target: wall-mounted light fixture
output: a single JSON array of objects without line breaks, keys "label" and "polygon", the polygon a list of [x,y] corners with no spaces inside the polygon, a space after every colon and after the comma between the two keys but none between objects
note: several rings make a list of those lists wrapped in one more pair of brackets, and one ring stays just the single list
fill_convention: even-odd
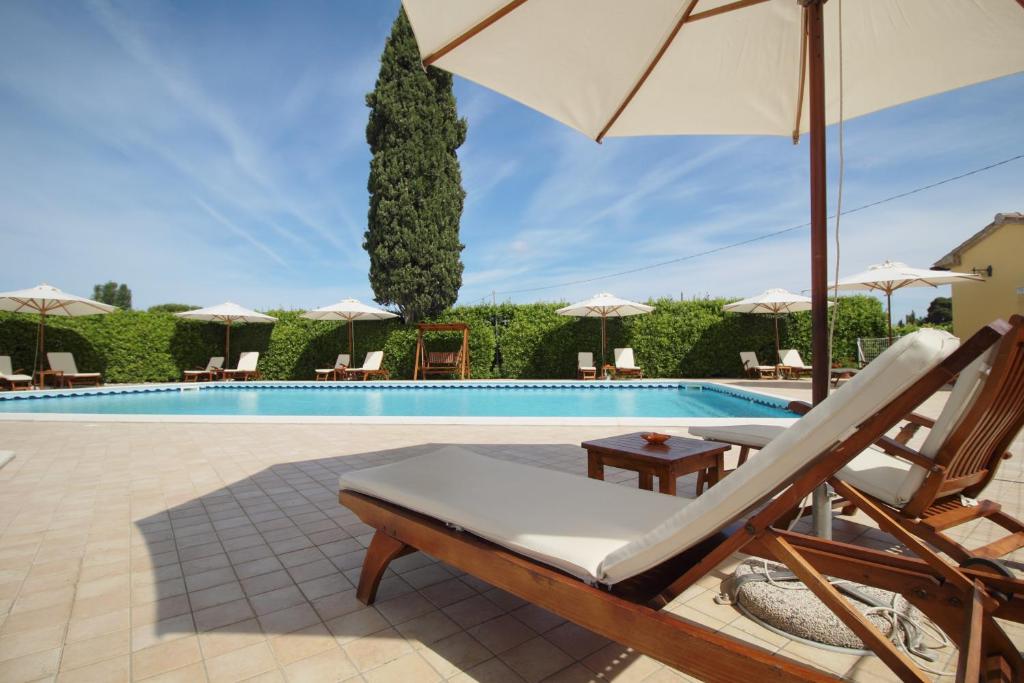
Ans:
[{"label": "wall-mounted light fixture", "polygon": [[990,264],[986,267],[981,268],[973,267],[970,272],[976,275],[982,275],[988,277],[992,277],[993,272],[993,268]]}]

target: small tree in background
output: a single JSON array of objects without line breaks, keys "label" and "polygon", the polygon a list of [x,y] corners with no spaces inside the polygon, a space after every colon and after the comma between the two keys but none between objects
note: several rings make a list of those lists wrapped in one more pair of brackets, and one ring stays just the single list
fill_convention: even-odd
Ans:
[{"label": "small tree in background", "polygon": [[155,305],[148,308],[147,311],[151,313],[174,313],[197,309],[201,307],[200,306],[176,303],[165,303]]},{"label": "small tree in background", "polygon": [[107,283],[94,285],[93,295],[93,299],[102,303],[116,306],[124,310],[130,310],[132,302],[131,291],[125,283],[119,284],[113,281],[105,282]]},{"label": "small tree in background", "polygon": [[458,117],[451,75],[434,67],[422,68],[417,44],[404,10],[400,10],[384,49],[375,89],[366,98],[370,112],[366,135],[372,154],[368,184],[370,203],[364,245],[370,257],[370,281],[377,303],[397,305],[407,323],[437,314],[455,303],[462,281],[463,266],[460,255],[464,246],[459,239],[459,226],[465,195],[456,150],[465,142],[467,121]]},{"label": "small tree in background", "polygon": [[936,297],[929,305],[927,313],[924,322],[932,324],[940,324],[952,322],[952,299],[949,297]]}]

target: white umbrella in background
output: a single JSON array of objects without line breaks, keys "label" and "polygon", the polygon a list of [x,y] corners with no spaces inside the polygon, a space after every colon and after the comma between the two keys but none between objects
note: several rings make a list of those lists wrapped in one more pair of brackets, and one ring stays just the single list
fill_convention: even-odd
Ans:
[{"label": "white umbrella in background", "polygon": [[[798,136],[809,131],[810,231],[813,354],[818,359],[828,359],[827,282],[826,125],[938,93],[1024,71],[1024,8],[1018,0],[901,0],[897,2],[850,2],[815,0],[692,0],[632,2],[617,0],[561,0],[554,2],[487,0],[454,3],[447,0],[403,0],[424,64],[439,67],[504,94],[599,141],[610,136],[701,134],[756,134]],[[828,396],[829,362],[814,363],[813,399],[816,404]],[[823,519],[817,518],[816,531],[827,534]],[[834,88],[825,94],[826,71]]]},{"label": "white umbrella in background", "polygon": [[360,321],[381,320],[398,317],[398,314],[364,304],[357,299],[349,298],[334,304],[303,313],[302,317],[315,320],[342,320],[347,321],[349,344],[349,352],[350,358],[354,363],[354,348],[353,321]]},{"label": "white umbrella in background", "polygon": [[227,302],[214,306],[175,313],[178,317],[195,320],[225,323],[225,362],[230,365],[230,333],[232,324],[237,322],[246,323],[273,323],[278,320],[274,317],[251,310],[231,302]]},{"label": "white umbrella in background", "polygon": [[794,312],[811,310],[812,304],[811,298],[779,288],[767,289],[759,295],[724,305],[723,310],[730,312],[754,314],[765,314],[772,315],[774,322],[776,358],[780,360],[780,345],[778,321],[780,315]]},{"label": "white umbrella in background", "polygon": [[608,317],[621,317],[651,313],[655,309],[651,306],[619,298],[609,293],[600,293],[586,300],[559,309],[555,312],[560,315],[579,317],[599,317],[601,321],[601,362],[603,367],[605,363],[606,351],[606,322]]},{"label": "white umbrella in background", "polygon": [[902,263],[887,260],[883,263],[870,266],[866,271],[839,279],[837,290],[871,290],[885,293],[888,324],[888,333],[890,344],[893,336],[891,304],[891,298],[894,291],[909,287],[935,287],[956,282],[983,281],[983,278],[975,274],[914,268]]},{"label": "white umbrella in background", "polygon": [[41,364],[42,360],[45,356],[45,320],[47,316],[57,316],[72,317],[110,313],[115,310],[114,306],[64,292],[44,283],[32,288],[10,292],[0,293],[0,310],[13,312],[34,313],[39,315],[37,356],[33,363],[33,375],[37,364]]}]

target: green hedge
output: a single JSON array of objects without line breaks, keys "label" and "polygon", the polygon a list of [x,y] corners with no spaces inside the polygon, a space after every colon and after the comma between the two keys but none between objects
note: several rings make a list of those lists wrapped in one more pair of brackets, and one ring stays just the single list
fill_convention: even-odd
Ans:
[{"label": "green hedge", "polygon": [[[633,346],[637,361],[649,377],[723,377],[740,375],[739,351],[754,350],[765,363],[774,358],[773,320],[766,316],[722,313],[723,299],[682,301],[656,300],[654,314],[608,321],[608,348]],[[200,366],[223,349],[223,325],[182,320],[166,312],[117,311],[111,315],[47,319],[46,349],[72,351],[82,371],[101,370],[107,382],[147,382],[179,379],[183,369]],[[471,369],[473,378],[565,378],[574,376],[577,351],[600,352],[599,320],[562,317],[554,312],[564,303],[458,307],[437,318],[436,322],[464,321],[469,324]],[[329,366],[337,354],[347,349],[347,332],[342,323],[306,320],[298,311],[268,311],[280,320],[274,325],[242,325],[232,328],[232,365],[241,350],[260,350],[260,368],[266,379],[310,379],[315,368]],[[417,328],[392,321],[355,323],[356,362],[361,362],[367,350],[384,349],[386,367],[395,378],[411,378]],[[841,298],[835,336],[835,360],[845,363],[856,357],[856,337],[876,337],[885,335],[885,318],[880,302],[873,297],[855,296]],[[38,319],[31,315],[0,313],[0,354],[12,355],[15,367],[32,368]],[[798,348],[807,363],[811,363],[809,314],[793,314],[779,320],[783,348]],[[459,346],[458,334],[428,334],[428,349],[453,350]],[[499,331],[503,373],[493,367],[496,345],[494,317],[502,320]]]}]

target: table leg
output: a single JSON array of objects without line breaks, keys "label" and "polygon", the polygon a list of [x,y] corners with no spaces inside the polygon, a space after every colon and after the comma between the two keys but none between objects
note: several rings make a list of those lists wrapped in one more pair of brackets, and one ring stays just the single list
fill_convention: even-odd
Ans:
[{"label": "table leg", "polygon": [[713,467],[708,468],[708,473],[707,478],[708,484],[708,488],[712,487],[720,481],[724,468],[724,453],[721,453],[716,456],[716,461]]},{"label": "table leg", "polygon": [[665,494],[676,496],[676,476],[671,472],[663,472],[659,474],[659,492]]},{"label": "table leg", "polygon": [[588,478],[604,481],[604,469],[602,460],[600,454],[588,451]]},{"label": "table leg", "polygon": [[645,490],[649,491],[653,491],[653,475],[649,472],[645,472],[641,471],[639,474],[639,488]]}]

